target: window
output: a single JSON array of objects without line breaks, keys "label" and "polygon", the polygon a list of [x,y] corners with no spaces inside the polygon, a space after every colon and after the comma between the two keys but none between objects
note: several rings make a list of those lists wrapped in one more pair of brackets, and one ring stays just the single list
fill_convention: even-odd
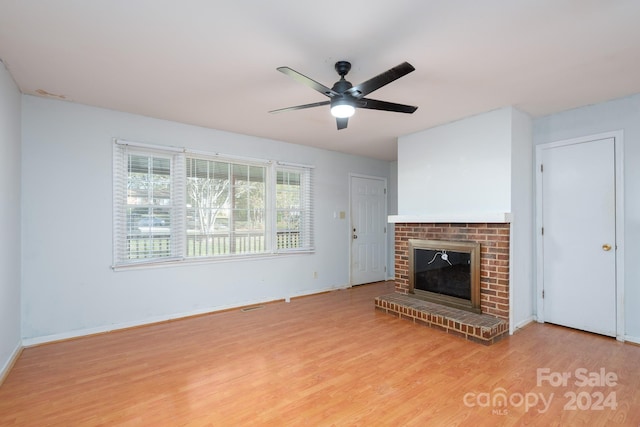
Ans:
[{"label": "window", "polygon": [[261,253],[267,252],[265,215],[266,207],[266,181],[267,167],[187,157],[187,212],[187,228],[186,232],[187,244],[187,257],[195,257],[236,254]]},{"label": "window", "polygon": [[307,248],[313,246],[311,227],[312,222],[311,195],[311,185],[310,174],[301,168],[279,167],[276,173],[276,212],[277,248],[290,250]]},{"label": "window", "polygon": [[141,263],[293,252],[313,252],[312,168],[258,160],[231,159],[218,156],[120,141],[116,141],[114,149],[114,266]]}]

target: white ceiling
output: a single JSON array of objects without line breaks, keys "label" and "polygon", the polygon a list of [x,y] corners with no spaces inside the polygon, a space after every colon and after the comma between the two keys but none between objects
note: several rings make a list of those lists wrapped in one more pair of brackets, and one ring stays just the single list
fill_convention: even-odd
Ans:
[{"label": "white ceiling", "polygon": [[[300,0],[57,0],[0,0],[0,56],[23,93],[63,98],[75,102],[196,125],[389,160],[396,159],[397,137],[489,110],[511,105],[535,117],[640,92],[640,0],[376,0],[325,0],[317,3]],[[284,64],[330,87],[338,78],[333,63],[346,59],[354,65],[347,78],[355,85],[407,60],[417,70],[369,95],[373,99],[420,106],[414,115],[359,109],[345,130],[338,131],[327,106],[270,115],[269,110],[328,99],[275,70]]]}]

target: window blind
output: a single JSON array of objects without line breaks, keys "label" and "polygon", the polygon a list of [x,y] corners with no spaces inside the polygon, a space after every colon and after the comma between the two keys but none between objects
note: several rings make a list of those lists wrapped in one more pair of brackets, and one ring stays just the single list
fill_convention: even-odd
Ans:
[{"label": "window blind", "polygon": [[114,181],[113,196],[114,264],[118,265],[157,260],[173,260],[182,257],[184,244],[181,231],[183,226],[184,186],[179,177],[184,176],[184,157],[182,153],[175,151],[152,150],[127,144],[115,144],[113,164]]},{"label": "window blind", "polygon": [[145,143],[115,140],[113,156],[113,194],[114,266],[120,266],[181,260],[296,252],[310,252],[314,250],[313,186],[313,167],[309,166],[191,151],[183,148],[157,146]]}]

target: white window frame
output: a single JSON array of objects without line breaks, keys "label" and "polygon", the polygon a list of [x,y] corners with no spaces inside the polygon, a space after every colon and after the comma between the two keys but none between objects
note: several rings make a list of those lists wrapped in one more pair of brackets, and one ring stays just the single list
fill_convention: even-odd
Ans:
[{"label": "white window frame", "polygon": [[[209,162],[217,162],[229,164],[232,168],[235,166],[260,167],[265,169],[264,186],[265,184],[265,204],[264,209],[266,215],[269,211],[270,206],[268,202],[269,184],[271,173],[271,162],[241,159],[236,157],[232,159],[226,156],[206,154],[199,152],[195,154],[189,151],[185,151],[185,164],[190,159],[194,159]],[[185,232],[185,239],[187,247],[185,254],[185,259],[200,259],[229,257],[248,256],[258,255],[262,254],[269,253],[269,239],[270,230],[269,223],[265,221],[264,237],[265,241],[265,250],[258,252],[232,252],[227,254],[211,255],[188,255],[189,249],[188,239]],[[188,180],[186,173],[190,167],[185,166],[185,185]],[[232,235],[229,236],[230,240],[235,240]]]},{"label": "white window frame", "polygon": [[300,173],[301,207],[300,205],[301,215],[300,222],[301,226],[300,233],[300,247],[276,249],[279,253],[304,252],[313,251],[314,247],[314,239],[313,226],[314,222],[313,207],[313,168],[306,166],[282,162],[278,162],[275,167],[273,183],[274,187],[272,194],[275,196],[272,199],[274,204],[272,209],[273,227],[277,234],[276,213],[278,208],[274,199],[277,192],[275,188],[277,181],[277,175],[278,171]]},{"label": "white window frame", "polygon": [[[227,155],[145,143],[114,139],[113,164],[113,261],[112,268],[117,270],[122,268],[200,262],[218,262],[222,260],[230,260],[315,252],[314,241],[313,200],[313,166]],[[205,160],[266,167],[265,188],[265,250],[257,253],[246,253],[200,256],[187,256],[187,247],[186,158],[195,158]],[[127,157],[129,153],[171,158],[170,176],[172,200],[171,229],[171,256],[128,260],[127,246],[126,209],[128,172],[127,167]],[[301,246],[293,248],[277,248],[276,199],[276,173],[281,170],[300,172],[304,217],[300,223],[304,226],[301,230]]]}]

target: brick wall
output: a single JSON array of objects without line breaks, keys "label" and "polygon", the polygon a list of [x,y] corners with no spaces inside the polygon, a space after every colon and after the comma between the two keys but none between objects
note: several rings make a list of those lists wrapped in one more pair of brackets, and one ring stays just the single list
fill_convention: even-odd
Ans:
[{"label": "brick wall", "polygon": [[395,288],[398,293],[407,294],[409,290],[408,239],[444,240],[464,242],[478,242],[481,246],[480,274],[481,278],[481,312],[509,321],[509,258],[510,224],[504,223],[395,223]]}]

